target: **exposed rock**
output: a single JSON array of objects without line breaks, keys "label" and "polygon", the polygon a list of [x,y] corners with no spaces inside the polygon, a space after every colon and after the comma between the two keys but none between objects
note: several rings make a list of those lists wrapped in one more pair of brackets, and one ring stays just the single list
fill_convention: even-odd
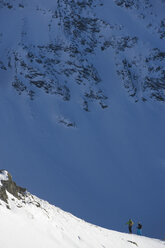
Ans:
[{"label": "exposed rock", "polygon": [[[113,51],[115,55],[116,70],[125,88],[131,97],[136,101],[152,98],[161,101],[165,102],[165,74],[164,69],[165,53],[157,48],[153,47],[149,50],[138,35],[132,36],[130,31],[122,23],[118,24],[113,21],[106,21],[96,14],[95,8],[102,5],[98,0],[83,1],[71,0],[58,0],[55,11],[39,6],[33,6],[33,11],[37,11],[41,19],[43,14],[47,14],[49,17],[47,24],[48,35],[52,37],[49,41],[41,44],[39,40],[36,46],[33,42],[27,42],[29,37],[28,22],[28,17],[25,25],[24,20],[21,20],[23,30],[20,34],[20,39],[16,48],[6,50],[7,52],[5,60],[0,62],[0,70],[12,72],[11,80],[11,84],[19,95],[26,94],[33,100],[40,95],[40,91],[53,95],[64,101],[74,101],[74,88],[76,88],[76,95],[80,97],[81,107],[86,111],[91,111],[93,103],[97,102],[102,109],[108,108],[108,98],[103,91],[102,78],[94,60],[96,52],[100,51],[105,52],[106,49]],[[146,26],[147,30],[157,32],[157,38],[162,40],[165,36],[165,20],[162,16],[158,17],[154,11],[154,5],[148,0],[114,0],[117,8],[125,8],[124,11],[132,12]],[[21,13],[27,6],[19,2],[11,7],[9,1],[1,0],[0,7],[8,8],[12,11],[20,10],[22,7]],[[3,39],[3,33],[0,33],[0,43]],[[165,2],[162,0],[162,7]],[[61,29],[63,34],[61,36]]]},{"label": "exposed rock", "polygon": [[8,199],[7,192],[8,192],[18,199],[22,199],[25,194],[26,190],[26,189],[16,185],[16,183],[12,180],[12,176],[9,173],[3,170],[0,170],[0,174],[3,174],[5,172],[7,173],[7,179],[3,180],[3,178],[0,182],[1,182],[0,189],[0,199],[6,202],[7,203],[8,203]]},{"label": "exposed rock", "polygon": [[136,242],[129,240],[128,241],[128,242],[137,246],[138,246]]}]

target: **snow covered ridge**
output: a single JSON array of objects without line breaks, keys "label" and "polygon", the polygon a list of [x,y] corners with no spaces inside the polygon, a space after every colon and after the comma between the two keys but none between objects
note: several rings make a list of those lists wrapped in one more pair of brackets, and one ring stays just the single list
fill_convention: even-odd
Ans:
[{"label": "snow covered ridge", "polygon": [[[159,1],[159,7],[155,8],[154,4],[147,0],[143,1],[127,0],[113,0],[116,5],[116,15],[118,12],[118,8],[123,7],[133,12],[134,17],[131,21],[136,26],[140,20],[144,28],[140,27],[141,31],[134,34],[129,26],[120,19],[112,18],[109,20],[100,17],[100,12],[104,12],[104,8],[106,8],[107,1],[82,1],[72,0],[50,1],[46,4],[41,1],[37,1],[29,4],[29,1],[0,1],[1,23],[7,22],[12,24],[15,34],[7,33],[4,25],[0,25],[0,44],[4,49],[0,62],[0,70],[5,71],[11,75],[11,84],[20,95],[26,93],[32,100],[39,96],[43,91],[47,94],[55,95],[65,101],[73,101],[86,111],[90,111],[93,103],[98,103],[104,109],[108,107],[108,94],[105,94],[100,73],[94,62],[96,54],[100,50],[102,53],[100,60],[105,50],[112,51],[115,55],[115,59],[116,73],[118,73],[129,95],[137,101],[141,100],[145,101],[151,98],[160,101],[165,101],[165,77],[164,73],[165,55],[159,42],[165,38],[165,21],[161,12],[165,9],[164,1]],[[155,33],[159,34],[154,38],[158,40],[155,44],[145,39],[143,34],[151,30],[151,34]],[[109,16],[114,15],[109,8]],[[12,40],[12,43],[6,42],[6,40]],[[153,37],[146,38],[152,40]]]},{"label": "snow covered ridge", "polygon": [[[0,199],[6,203],[7,205],[8,203],[8,193],[12,194],[12,195],[18,199],[22,199],[24,197],[26,190],[27,189],[17,186],[16,184],[12,179],[11,175],[5,170],[0,170]],[[9,207],[8,204],[7,207]]]},{"label": "snow covered ridge", "polygon": [[[33,247],[38,248],[43,248],[47,247],[52,248],[56,247],[61,248],[71,248],[75,247],[80,248],[89,248],[93,247],[104,248],[131,248],[135,247],[144,248],[164,248],[165,242],[159,240],[133,235],[116,232],[93,225],[82,220],[56,207],[51,205],[47,202],[40,199],[26,192],[26,194],[21,192],[19,187],[19,198],[11,192],[9,188],[5,188],[7,196],[7,202],[0,198],[0,215],[1,220],[0,231],[4,235],[0,235],[0,243],[3,248],[9,248],[13,247],[22,248],[22,242],[25,248]],[[6,174],[6,179],[10,181],[10,185],[16,185],[11,179],[10,173],[1,170],[0,175],[2,184],[4,184],[4,175]]]}]

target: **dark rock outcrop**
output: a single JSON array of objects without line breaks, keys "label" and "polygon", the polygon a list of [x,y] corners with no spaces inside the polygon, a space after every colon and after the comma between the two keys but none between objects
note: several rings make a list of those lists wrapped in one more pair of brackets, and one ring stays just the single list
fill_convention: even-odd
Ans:
[{"label": "dark rock outcrop", "polygon": [[[8,200],[7,191],[11,194],[18,199],[22,199],[24,197],[26,190],[26,189],[16,185],[16,183],[12,180],[12,176],[7,172],[7,180],[1,180],[0,193],[0,199],[7,203],[8,203]],[[3,174],[4,172],[4,170],[0,170],[0,174]]]}]

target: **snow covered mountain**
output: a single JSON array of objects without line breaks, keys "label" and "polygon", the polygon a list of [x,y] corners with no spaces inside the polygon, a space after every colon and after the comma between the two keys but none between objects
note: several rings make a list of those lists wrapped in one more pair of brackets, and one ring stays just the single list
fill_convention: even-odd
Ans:
[{"label": "snow covered mountain", "polygon": [[2,235],[0,237],[0,243],[3,248],[7,248],[14,247],[21,248],[22,244],[25,248],[34,247],[38,248],[53,247],[63,248],[65,247],[70,248],[77,247],[100,247],[104,248],[108,247],[125,248],[131,247],[148,248],[152,247],[155,248],[164,248],[165,242],[159,240],[127,234],[111,231],[88,223],[46,202],[32,195],[23,188],[17,186],[12,180],[11,176],[8,172],[3,170],[4,171],[0,171],[0,209],[1,221],[0,230]]},{"label": "snow covered mountain", "polygon": [[[11,84],[19,93],[26,92],[32,100],[40,93],[37,89],[42,89],[48,94],[54,94],[62,97],[63,101],[69,101],[74,95],[72,87],[75,83],[79,85],[75,95],[81,95],[80,100],[82,107],[89,112],[89,105],[91,100],[99,103],[103,109],[107,107],[106,101],[107,97],[104,93],[100,84],[102,78],[92,60],[97,50],[107,50],[110,46],[116,55],[114,62],[116,66],[117,73],[121,76],[123,83],[129,94],[134,97],[136,101],[140,100],[145,101],[150,97],[161,101],[165,101],[164,90],[165,86],[164,83],[165,79],[164,64],[165,54],[162,49],[164,44],[165,31],[164,6],[164,1],[159,1],[160,6],[157,8],[158,3],[154,1],[116,0],[115,3],[119,6],[131,9],[127,14],[137,16],[136,22],[129,30],[126,24],[127,20],[119,17],[120,12],[116,14],[115,21],[109,12],[110,19],[104,18],[99,13],[105,14],[105,7],[110,11],[114,6],[112,1],[108,1],[111,3],[96,1],[69,1],[65,0],[56,2],[50,1],[44,6],[35,1],[29,4],[26,0],[22,2],[18,1],[1,1],[2,17],[2,24],[6,30],[1,32],[1,45],[4,49],[3,59],[0,63],[2,70],[12,71]],[[149,34],[154,32],[157,45],[154,41],[146,43],[147,37],[143,37],[138,31],[139,25],[143,25],[149,28]],[[10,27],[6,33],[7,29],[4,18],[10,17],[6,23]],[[135,27],[135,33],[130,29]],[[18,19],[14,23],[13,19]],[[12,30],[14,31],[14,39]]]},{"label": "snow covered mountain", "polygon": [[124,224],[129,217],[143,221],[145,228],[145,234],[163,238],[165,227],[164,213],[165,203],[164,191],[165,183],[164,179],[165,169],[165,117],[164,113],[165,89],[165,21],[164,17],[165,9],[165,0],[159,0],[56,0],[0,0],[0,150],[0,163],[15,176],[19,184],[24,184],[35,194],[90,222],[109,228],[122,231],[126,228]]}]

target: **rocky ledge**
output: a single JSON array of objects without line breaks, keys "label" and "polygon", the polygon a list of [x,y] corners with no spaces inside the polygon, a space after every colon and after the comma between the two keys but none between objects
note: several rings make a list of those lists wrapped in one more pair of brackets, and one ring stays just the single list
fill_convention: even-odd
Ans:
[{"label": "rocky ledge", "polygon": [[8,192],[18,199],[20,199],[19,200],[24,198],[26,191],[26,189],[16,185],[16,183],[12,180],[12,176],[5,170],[0,170],[0,200],[4,201],[4,202],[8,203],[8,196],[7,192]]}]

